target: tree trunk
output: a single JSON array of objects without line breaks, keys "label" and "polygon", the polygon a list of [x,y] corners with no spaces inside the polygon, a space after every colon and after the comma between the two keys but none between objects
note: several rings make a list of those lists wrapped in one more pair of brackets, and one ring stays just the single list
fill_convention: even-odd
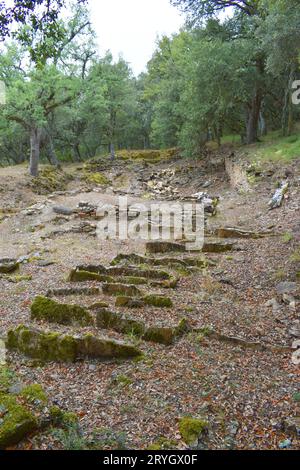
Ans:
[{"label": "tree trunk", "polygon": [[259,123],[259,128],[261,137],[262,136],[266,136],[267,134],[267,128],[266,121],[264,117],[263,112],[260,112]]},{"label": "tree trunk", "polygon": [[56,154],[55,151],[52,138],[49,134],[48,136],[48,141],[47,152],[49,156],[50,163],[58,168],[60,167],[60,165]]},{"label": "tree trunk", "polygon": [[257,89],[254,96],[250,106],[248,108],[248,113],[246,142],[248,144],[254,143],[258,141],[258,132],[260,115],[261,109],[262,99],[262,95],[261,90]]},{"label": "tree trunk", "polygon": [[34,177],[38,177],[38,170],[40,154],[40,149],[42,130],[38,128],[33,128],[31,131],[30,144],[31,148],[30,155],[30,175]]},{"label": "tree trunk", "polygon": [[74,143],[73,146],[73,153],[72,151],[75,161],[77,162],[81,162],[82,160],[81,154],[80,151],[79,143]]},{"label": "tree trunk", "polygon": [[283,136],[289,136],[292,134],[294,125],[294,115],[292,99],[292,85],[295,78],[295,74],[297,69],[297,67],[294,63],[290,65],[290,69],[287,86],[285,93],[284,105],[282,115],[282,130]]},{"label": "tree trunk", "polygon": [[112,160],[115,160],[115,148],[113,143],[110,143],[110,155]]}]

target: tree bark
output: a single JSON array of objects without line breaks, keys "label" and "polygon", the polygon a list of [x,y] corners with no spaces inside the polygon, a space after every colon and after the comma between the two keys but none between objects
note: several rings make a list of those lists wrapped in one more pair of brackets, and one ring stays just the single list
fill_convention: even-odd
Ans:
[{"label": "tree bark", "polygon": [[38,172],[40,153],[40,149],[42,130],[38,128],[33,128],[31,131],[30,144],[31,148],[30,157],[30,175],[34,177],[38,177]]},{"label": "tree bark", "polygon": [[294,126],[294,113],[292,99],[292,85],[295,78],[295,74],[297,69],[297,64],[291,64],[289,74],[287,86],[285,93],[284,105],[282,115],[282,130],[283,136],[289,136],[292,134]]},{"label": "tree bark", "polygon": [[246,133],[247,131],[246,140],[246,144],[252,144],[258,141],[258,132],[260,115],[261,109],[262,99],[262,95],[261,90],[257,89],[250,105],[248,108],[248,115],[247,126]]},{"label": "tree bark", "polygon": [[53,141],[51,135],[48,135],[48,141],[47,152],[49,156],[50,163],[58,168],[60,167],[60,163],[59,162],[54,148]]},{"label": "tree bark", "polygon": [[113,143],[110,143],[110,155],[112,160],[115,160],[115,148]]}]

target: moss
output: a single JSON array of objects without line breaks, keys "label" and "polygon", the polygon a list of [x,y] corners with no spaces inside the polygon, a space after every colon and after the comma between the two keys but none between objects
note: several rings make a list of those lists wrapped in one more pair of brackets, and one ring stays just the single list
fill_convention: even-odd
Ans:
[{"label": "moss", "polygon": [[28,386],[24,388],[20,394],[20,396],[27,400],[29,403],[33,403],[36,401],[38,401],[42,403],[46,403],[47,401],[47,396],[44,391],[41,385],[37,384],[33,384]]},{"label": "moss", "polygon": [[60,304],[48,298],[37,296],[31,306],[31,318],[34,320],[44,320],[50,323],[56,323],[64,325],[68,325],[77,324],[81,326],[93,325],[93,319],[89,312],[83,308],[77,305]]},{"label": "moss", "polygon": [[34,415],[26,408],[18,403],[16,397],[0,393],[0,406],[4,410],[4,415],[1,421],[0,428],[0,449],[4,449],[10,446],[12,446],[18,443],[29,434],[33,432],[37,427],[37,421]]},{"label": "moss", "polygon": [[124,375],[119,375],[114,379],[115,383],[123,387],[129,386],[129,385],[133,384],[133,383],[132,379]]},{"label": "moss", "polygon": [[124,359],[136,357],[142,355],[141,351],[134,347],[121,342],[110,340],[98,338],[92,335],[86,335],[79,343],[79,351],[83,357],[95,358],[114,359],[121,358],[119,359]]},{"label": "moss", "polygon": [[148,281],[146,278],[130,276],[125,277],[119,278],[118,277],[117,282],[129,285],[145,285],[149,282]]},{"label": "moss", "polygon": [[207,430],[208,423],[202,420],[192,418],[188,417],[184,417],[179,420],[179,430],[183,440],[186,444],[191,445],[195,443],[199,438],[203,432]]},{"label": "moss", "polygon": [[178,337],[180,337],[190,332],[191,330],[191,328],[186,318],[182,318],[184,319],[181,319],[178,325],[175,329],[175,335]]},{"label": "moss", "polygon": [[8,274],[17,270],[18,268],[19,270],[19,264],[17,261],[13,260],[3,259],[5,260],[0,260],[0,273],[3,274]]},{"label": "moss", "polygon": [[153,269],[149,269],[148,265],[140,265],[139,267],[125,266],[116,266],[106,269],[107,274],[114,276],[125,276],[143,278],[147,279],[164,280],[169,280],[173,277],[168,272],[161,270]]},{"label": "moss", "polygon": [[109,304],[105,302],[97,302],[88,307],[89,310],[96,310],[106,308],[110,307],[109,306]]},{"label": "moss", "polygon": [[156,241],[151,241],[146,244],[146,249],[147,253],[155,254],[158,253],[180,252],[186,252],[185,245],[177,243],[168,242]]},{"label": "moss", "polygon": [[32,280],[32,276],[30,275],[18,275],[14,276],[10,276],[7,278],[9,282],[17,283],[24,282],[28,282]]},{"label": "moss", "polygon": [[141,291],[135,286],[130,286],[123,284],[108,284],[110,283],[103,285],[103,293],[107,295],[120,296],[124,295],[125,296],[137,296],[141,295]]},{"label": "moss", "polygon": [[28,357],[44,361],[73,362],[76,360],[77,352],[77,341],[75,338],[67,336],[63,336],[58,333],[50,333],[28,328],[22,324],[14,330],[9,330],[6,345],[8,349],[16,350]]},{"label": "moss", "polygon": [[153,295],[148,295],[143,298],[143,302],[144,301],[146,305],[153,306],[159,308],[171,308],[173,307],[173,303],[171,299],[167,297],[163,296]]},{"label": "moss", "polygon": [[171,345],[174,341],[175,338],[174,329],[170,328],[156,327],[149,327],[143,337],[143,340],[152,342],[167,345],[165,346]]},{"label": "moss", "polygon": [[52,167],[45,167],[40,170],[38,177],[31,179],[29,185],[36,194],[45,195],[57,191],[62,191],[66,190],[68,182],[72,180],[72,176],[67,174],[63,171],[55,167],[51,166]]},{"label": "moss", "polygon": [[150,163],[157,163],[162,160],[166,160],[170,159],[179,154],[179,150],[176,148],[170,148],[172,149],[152,150],[153,149],[147,150],[122,150],[117,152],[117,156],[123,159],[128,160],[143,160]]},{"label": "moss", "polygon": [[125,334],[131,334],[139,336],[142,336],[145,330],[145,325],[141,322],[139,322],[125,316],[115,313],[109,311],[105,309],[103,309],[97,312],[97,327],[105,329],[112,329],[118,332]]},{"label": "moss", "polygon": [[202,250],[203,252],[208,253],[223,253],[234,250],[233,249],[234,245],[233,243],[211,242],[205,242],[203,247]]},{"label": "moss", "polygon": [[146,450],[152,451],[159,450],[173,450],[177,449],[178,445],[178,444],[176,441],[170,440],[164,437],[161,437],[155,442],[148,446]]},{"label": "moss", "polygon": [[116,304],[115,302],[116,307],[138,308],[142,308],[145,305],[143,301],[139,299],[135,299],[131,297],[127,296],[118,296],[116,299]]},{"label": "moss", "polygon": [[103,186],[107,186],[111,184],[110,180],[104,175],[102,173],[98,172],[94,173],[90,173],[86,172],[84,178],[87,183],[95,184],[98,185]]},{"label": "moss", "polygon": [[0,366],[0,393],[3,392],[8,392],[9,387],[13,384],[15,376],[15,375],[8,367],[4,366]]},{"label": "moss", "polygon": [[51,421],[54,426],[61,426],[67,428],[71,426],[76,426],[78,423],[78,417],[75,413],[69,412],[67,412],[63,410],[57,406],[51,406],[49,410],[49,414]]},{"label": "moss", "polygon": [[113,282],[113,278],[110,276],[108,276],[92,272],[75,270],[72,270],[68,278],[69,283],[70,282],[84,282],[88,281],[107,282]]},{"label": "moss", "polygon": [[297,403],[300,403],[300,392],[296,392],[293,396],[293,400]]}]

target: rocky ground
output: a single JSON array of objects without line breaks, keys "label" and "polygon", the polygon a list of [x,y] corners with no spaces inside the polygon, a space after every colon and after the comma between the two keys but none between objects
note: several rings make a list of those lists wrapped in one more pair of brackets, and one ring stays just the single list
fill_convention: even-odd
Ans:
[{"label": "rocky ground", "polygon": [[[79,421],[76,428],[69,426],[62,429],[52,424],[29,435],[16,446],[21,449],[100,448],[150,448],[185,449],[190,447],[214,449],[299,449],[299,348],[300,330],[300,177],[299,160],[287,165],[266,165],[262,168],[244,165],[232,174],[225,174],[224,157],[230,153],[225,147],[218,155],[210,155],[210,163],[183,159],[173,153],[170,159],[157,162],[121,159],[115,162],[99,159],[87,166],[72,166],[54,174],[45,169],[33,188],[24,167],[0,169],[0,200],[1,258],[18,259],[19,270],[0,274],[0,335],[5,341],[8,331],[22,325],[71,336],[86,334],[122,341],[139,349],[143,355],[137,360],[78,358],[72,363],[40,361],[10,349],[6,351],[6,365],[18,378],[18,394],[24,385],[40,384],[47,395],[46,409],[54,405],[76,414]],[[67,277],[76,266],[101,265],[108,268],[106,274],[114,277],[112,281],[132,285],[137,282],[123,275],[119,280],[109,266],[119,253],[145,255],[145,242],[102,240],[96,237],[97,215],[93,208],[100,204],[115,204],[117,195],[128,195],[130,202],[149,204],[153,200],[189,200],[192,195],[204,191],[214,201],[219,200],[216,216],[208,217],[207,239],[229,244],[232,250],[220,253],[167,253],[147,256],[141,265],[131,261],[127,265],[139,270],[162,270],[178,280],[178,284],[167,289],[163,283],[143,278],[144,284],[135,286],[140,292],[131,299],[141,301],[140,309],[118,303],[114,294],[102,292],[103,282],[90,276],[85,282],[70,282]],[[49,324],[46,318],[31,319],[30,307],[36,296],[50,296],[55,302],[83,306],[95,320],[100,309],[88,310],[95,303],[106,303],[108,310],[141,323],[148,328],[161,328],[172,332],[171,345],[123,331],[112,325],[99,332],[97,325]],[[268,202],[281,180],[289,180],[289,190],[281,207],[269,211]],[[193,439],[186,438],[181,419],[191,416],[200,427]],[[170,299],[172,303],[166,307],[149,305],[143,301],[149,293]],[[168,266],[152,267],[153,258],[173,258]],[[232,237],[224,241],[226,233],[217,231],[225,227],[237,227],[244,232],[228,234]],[[179,335],[174,333],[183,318],[189,327]],[[5,414],[0,408],[0,436]],[[198,261],[192,267],[190,258]],[[127,266],[124,261],[116,266]]]}]

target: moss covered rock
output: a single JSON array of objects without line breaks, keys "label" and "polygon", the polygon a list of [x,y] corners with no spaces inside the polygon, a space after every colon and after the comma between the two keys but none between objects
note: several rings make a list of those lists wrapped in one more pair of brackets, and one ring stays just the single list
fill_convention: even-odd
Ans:
[{"label": "moss covered rock", "polygon": [[206,432],[208,428],[208,423],[202,420],[189,417],[184,417],[179,420],[179,430],[183,440],[186,444],[191,445],[197,443],[202,434]]},{"label": "moss covered rock", "polygon": [[188,333],[192,331],[192,328],[186,318],[182,318],[184,319],[181,319],[178,325],[175,329],[175,333],[176,337],[181,337]]},{"label": "moss covered rock", "polygon": [[121,295],[128,296],[138,296],[142,295],[142,293],[136,286],[132,286],[123,284],[112,283],[114,284],[108,283],[103,285],[103,292],[105,295],[116,296],[123,296]]},{"label": "moss covered rock", "polygon": [[107,309],[103,309],[97,312],[97,327],[104,329],[112,329],[118,332],[125,334],[133,334],[138,336],[142,336],[145,331],[145,327],[144,323],[137,321],[120,314],[111,312]]},{"label": "moss covered rock", "polygon": [[224,242],[210,241],[206,241],[202,249],[202,252],[207,253],[223,253],[227,252],[232,251],[234,247],[234,243]]},{"label": "moss covered rock", "polygon": [[24,398],[27,402],[31,403],[35,403],[38,402],[42,404],[44,404],[48,402],[47,396],[42,387],[40,384],[33,384],[23,388],[20,394],[20,397]]},{"label": "moss covered rock", "polygon": [[159,253],[180,252],[185,252],[186,250],[185,245],[183,244],[170,242],[162,241],[151,241],[146,244],[146,252],[149,253],[154,254]]},{"label": "moss covered rock", "polygon": [[17,397],[8,394],[0,393],[0,407],[2,416],[0,422],[0,449],[4,449],[10,446],[12,446],[18,443],[29,434],[33,432],[37,427],[37,421],[33,413],[24,406],[19,403]]},{"label": "moss covered rock", "polygon": [[154,451],[159,450],[173,450],[177,449],[178,445],[178,444],[176,441],[172,440],[170,440],[164,437],[160,437],[159,439],[151,444],[150,445],[146,450]]},{"label": "moss covered rock", "polygon": [[78,270],[74,269],[76,270],[72,270],[68,278],[69,283],[70,282],[85,282],[89,281],[104,282],[114,282],[113,278],[110,276],[105,275],[96,273],[94,272],[82,271]]},{"label": "moss covered rock", "polygon": [[19,268],[19,264],[16,260],[10,259],[1,259],[0,262],[0,273],[3,274],[8,274],[15,271]]},{"label": "moss covered rock", "polygon": [[165,271],[154,269],[150,269],[146,267],[124,266],[116,266],[107,268],[107,274],[114,276],[125,276],[143,278],[148,279],[163,280],[167,280],[171,279],[171,274]]},{"label": "moss covered rock", "polygon": [[117,152],[117,156],[122,158],[126,160],[143,160],[149,162],[157,163],[162,160],[166,160],[170,159],[174,157],[180,153],[177,148],[170,148],[172,149],[155,150],[151,149],[143,150],[121,150]]},{"label": "moss covered rock", "polygon": [[31,179],[29,185],[36,194],[45,195],[57,191],[63,191],[67,189],[68,183],[72,180],[72,176],[66,173],[62,170],[56,167],[52,166],[48,166],[40,169],[38,177]]},{"label": "moss covered rock", "polygon": [[143,337],[143,340],[152,342],[162,344],[167,346],[173,344],[175,337],[174,329],[173,328],[169,328],[159,327],[153,326],[155,327],[149,327],[146,331]]},{"label": "moss covered rock", "polygon": [[116,307],[125,307],[134,309],[137,308],[141,308],[145,306],[145,303],[140,299],[135,299],[131,297],[127,296],[118,296],[115,303]]},{"label": "moss covered rock", "polygon": [[173,307],[173,303],[171,299],[167,297],[159,295],[150,295],[143,297],[143,300],[146,305],[153,306],[159,308],[171,308]]},{"label": "moss covered rock", "polygon": [[7,345],[8,349],[15,350],[31,358],[54,362],[73,362],[82,357],[87,358],[112,359],[136,357],[141,355],[141,351],[131,345],[103,338],[98,338],[92,335],[88,335],[81,337],[64,336],[57,333],[47,333],[33,329],[21,325],[15,330],[8,331],[8,336]]},{"label": "moss covered rock", "polygon": [[120,342],[107,339],[98,338],[92,335],[87,335],[78,341],[78,353],[83,357],[98,359],[124,359],[137,357],[142,355],[141,351],[133,346]]},{"label": "moss covered rock", "polygon": [[18,351],[26,356],[44,361],[71,362],[75,362],[77,355],[77,340],[70,336],[65,336],[52,332],[48,333],[24,326],[25,325],[21,325],[14,330],[9,330],[6,345],[8,349]]},{"label": "moss covered rock", "polygon": [[37,296],[31,306],[31,318],[34,320],[42,320],[46,321],[50,323],[56,323],[64,325],[68,325],[77,324],[83,326],[91,325],[94,323],[91,315],[88,311],[81,307],[77,305],[60,304],[46,297]]},{"label": "moss covered rock", "polygon": [[93,304],[88,307],[89,310],[96,311],[100,309],[102,309],[109,308],[109,304],[107,302],[101,301],[99,302],[97,302]]},{"label": "moss covered rock", "polygon": [[123,284],[132,285],[146,285],[148,282],[147,278],[128,276],[124,276],[126,277],[121,277],[116,279],[116,282]]},{"label": "moss covered rock", "polygon": [[84,176],[84,180],[88,183],[90,183],[94,185],[105,186],[107,186],[111,184],[110,180],[103,174],[99,172],[92,173],[86,172]]}]

